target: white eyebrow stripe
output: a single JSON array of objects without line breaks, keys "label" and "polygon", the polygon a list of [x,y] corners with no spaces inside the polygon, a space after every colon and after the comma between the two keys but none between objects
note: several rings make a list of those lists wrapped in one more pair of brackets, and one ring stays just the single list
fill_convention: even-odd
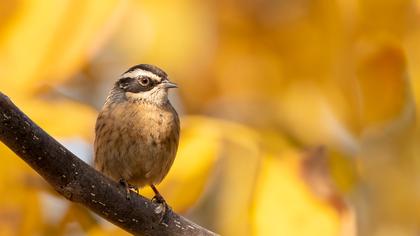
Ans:
[{"label": "white eyebrow stripe", "polygon": [[131,78],[136,78],[142,76],[146,76],[151,78],[155,80],[160,82],[162,78],[161,78],[155,74],[149,71],[148,71],[141,69],[136,69],[133,71],[127,72],[121,75],[120,78],[128,77]]}]

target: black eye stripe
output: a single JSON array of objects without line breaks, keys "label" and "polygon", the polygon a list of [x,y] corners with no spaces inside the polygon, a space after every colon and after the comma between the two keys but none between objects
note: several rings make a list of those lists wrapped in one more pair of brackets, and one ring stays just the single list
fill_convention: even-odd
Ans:
[{"label": "black eye stripe", "polygon": [[124,90],[128,88],[130,84],[132,84],[133,83],[135,79],[130,77],[126,77],[119,79],[117,82],[118,87],[119,87]]},{"label": "black eye stripe", "polygon": [[[158,82],[151,79],[152,78],[146,77],[135,78],[129,77],[126,77],[119,79],[117,83],[119,88],[120,88],[126,92],[130,92],[135,93],[143,92],[151,90]],[[148,78],[149,79],[149,83],[145,86],[142,85],[140,81],[140,80],[144,78]]]}]

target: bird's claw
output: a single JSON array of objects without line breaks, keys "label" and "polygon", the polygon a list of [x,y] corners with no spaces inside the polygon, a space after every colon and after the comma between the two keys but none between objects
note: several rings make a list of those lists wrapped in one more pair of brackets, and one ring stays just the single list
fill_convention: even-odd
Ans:
[{"label": "bird's claw", "polygon": [[160,223],[168,225],[170,212],[172,212],[172,210],[169,206],[165,200],[154,185],[150,185],[155,194],[156,195],[152,198],[152,202],[156,203],[160,205],[159,208],[155,209],[157,210],[156,213],[161,214],[161,216]]},{"label": "bird's claw", "polygon": [[170,207],[163,198],[159,195],[152,198],[152,202],[159,204],[159,205],[155,212],[158,214],[160,214],[160,223],[168,225],[170,217],[170,212],[172,212],[172,210]]},{"label": "bird's claw", "polygon": [[156,195],[152,198],[152,202],[156,202],[155,203],[167,205],[167,204],[163,197],[159,194]]},{"label": "bird's claw", "polygon": [[126,192],[126,199],[129,200],[131,199],[130,190],[132,190],[136,192],[138,194],[139,194],[139,190],[137,186],[133,185],[128,183],[125,179],[121,178],[119,181],[120,184],[125,188]]}]

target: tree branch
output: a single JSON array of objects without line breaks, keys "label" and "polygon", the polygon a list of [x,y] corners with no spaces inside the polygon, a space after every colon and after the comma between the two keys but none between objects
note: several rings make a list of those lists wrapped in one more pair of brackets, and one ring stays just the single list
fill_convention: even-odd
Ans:
[{"label": "tree branch", "polygon": [[109,221],[127,231],[137,235],[216,235],[216,234],[172,212],[169,213],[169,220],[167,224],[161,222],[161,216],[158,212],[162,207],[135,193],[131,193],[131,199],[127,201],[125,190],[116,183],[103,175],[78,158],[45,132],[31,120],[12,103],[9,98],[0,92],[0,140],[4,143],[44,178],[49,183],[53,186],[56,191],[71,201],[82,204]]}]

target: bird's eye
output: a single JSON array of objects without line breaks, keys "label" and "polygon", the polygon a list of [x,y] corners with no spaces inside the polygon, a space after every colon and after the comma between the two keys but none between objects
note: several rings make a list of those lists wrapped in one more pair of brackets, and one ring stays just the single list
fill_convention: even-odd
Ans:
[{"label": "bird's eye", "polygon": [[150,79],[148,77],[144,77],[139,80],[141,85],[144,86],[148,86],[150,83]]}]

